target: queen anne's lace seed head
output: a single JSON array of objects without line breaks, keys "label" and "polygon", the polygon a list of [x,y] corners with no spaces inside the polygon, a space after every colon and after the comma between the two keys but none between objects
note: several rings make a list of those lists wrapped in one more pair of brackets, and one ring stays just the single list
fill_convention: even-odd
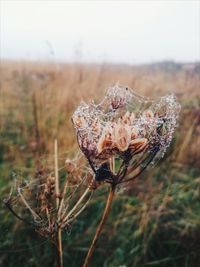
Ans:
[{"label": "queen anne's lace seed head", "polygon": [[73,115],[72,120],[75,127],[80,148],[92,166],[95,172],[106,162],[113,157],[121,159],[127,164],[136,155],[141,154],[141,159],[144,153],[158,157],[163,156],[172,139],[173,134],[177,124],[177,120],[180,107],[174,95],[169,95],[155,99],[151,99],[140,96],[135,93],[129,88],[119,84],[109,88],[103,101],[99,104],[90,103],[88,104],[82,102]]}]

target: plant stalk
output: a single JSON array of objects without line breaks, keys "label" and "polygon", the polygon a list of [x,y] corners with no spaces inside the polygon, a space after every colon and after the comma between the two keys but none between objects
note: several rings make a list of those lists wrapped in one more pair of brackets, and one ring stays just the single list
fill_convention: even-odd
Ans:
[{"label": "plant stalk", "polygon": [[58,239],[57,242],[58,256],[57,263],[58,267],[62,267],[64,266],[63,263],[63,256],[62,241],[62,231],[61,227],[58,228],[57,239]]},{"label": "plant stalk", "polygon": [[[58,163],[58,148],[57,139],[55,139],[54,144],[54,155],[55,173],[55,184],[56,202],[56,207],[59,213],[59,207],[60,203],[59,198],[60,194],[59,183]],[[62,230],[60,226],[58,226],[57,237],[57,241],[56,239],[57,245],[56,243],[58,252],[57,255],[57,267],[63,267],[63,259],[62,242]]]},{"label": "plant stalk", "polygon": [[107,198],[106,206],[105,206],[103,214],[101,220],[99,224],[92,242],[87,254],[87,255],[84,262],[83,267],[88,267],[91,257],[95,249],[96,244],[102,231],[106,220],[109,214],[111,207],[114,195],[115,190],[115,186],[112,186],[110,190],[109,194]]}]

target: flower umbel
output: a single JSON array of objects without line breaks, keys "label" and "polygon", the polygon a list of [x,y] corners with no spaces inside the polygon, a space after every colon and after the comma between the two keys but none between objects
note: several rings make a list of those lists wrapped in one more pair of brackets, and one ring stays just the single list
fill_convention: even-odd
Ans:
[{"label": "flower umbel", "polygon": [[[124,182],[129,181],[135,178],[129,175],[137,168],[140,167],[140,173],[151,163],[163,156],[172,139],[173,132],[177,125],[177,120],[180,107],[176,100],[174,95],[168,95],[155,99],[146,98],[138,95],[129,88],[122,85],[116,85],[109,88],[103,101],[99,104],[91,103],[87,104],[83,102],[74,113],[72,119],[77,135],[77,137],[80,148],[86,157],[95,174],[95,179],[100,180],[100,173],[102,177],[102,180],[115,185]],[[110,163],[112,158],[118,166],[118,171],[113,169]]]}]

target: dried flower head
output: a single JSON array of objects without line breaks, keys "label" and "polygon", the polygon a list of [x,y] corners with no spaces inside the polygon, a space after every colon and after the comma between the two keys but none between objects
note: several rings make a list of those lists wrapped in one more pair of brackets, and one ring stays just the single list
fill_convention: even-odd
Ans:
[{"label": "dried flower head", "polygon": [[[34,177],[31,177],[29,181],[24,182],[24,179],[18,175],[15,175],[15,184],[10,195],[4,202],[8,209],[20,220],[30,225],[41,235],[50,238],[54,244],[57,242],[57,238],[58,230],[60,229],[69,233],[72,223],[85,208],[88,204],[92,195],[92,191],[88,185],[91,181],[91,174],[85,170],[82,157],[78,156],[72,160],[68,158],[65,162],[65,167],[61,168],[66,172],[66,178],[62,182],[62,187],[57,193],[56,186],[56,177],[54,169],[52,169],[52,164],[50,164],[49,168],[45,167],[41,167],[35,173]],[[58,205],[56,204],[58,199]]]},{"label": "dried flower head", "polygon": [[[144,166],[145,169],[148,164],[163,156],[172,139],[172,136],[177,125],[177,119],[180,107],[176,100],[174,95],[169,95],[155,99],[146,98],[136,94],[129,88],[119,84],[109,88],[103,101],[99,104],[90,103],[88,104],[82,102],[73,115],[72,120],[77,133],[77,137],[80,148],[88,160],[97,178],[100,171],[103,177],[102,168],[107,174],[105,180],[111,183],[117,184],[122,182],[129,171],[137,166]],[[112,159],[122,162],[116,174],[108,162]]]}]

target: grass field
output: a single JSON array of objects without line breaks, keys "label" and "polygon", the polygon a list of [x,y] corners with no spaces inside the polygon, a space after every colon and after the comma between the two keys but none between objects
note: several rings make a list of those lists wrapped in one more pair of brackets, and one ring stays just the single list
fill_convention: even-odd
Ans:
[{"label": "grass field", "polygon": [[[109,86],[118,82],[129,86],[140,94],[148,96],[162,96],[169,92],[174,92],[182,106],[178,127],[172,144],[165,156],[155,167],[147,171],[135,182],[119,191],[113,204],[112,210],[102,234],[91,262],[92,267],[141,267],[145,266],[178,267],[200,267],[200,113],[200,64],[177,64],[170,62],[149,65],[137,66],[101,64],[97,65],[20,62],[2,61],[0,69],[0,196],[1,202],[8,194],[13,181],[13,176],[19,175],[26,179],[33,174],[39,160],[49,165],[53,157],[53,150],[54,138],[58,139],[59,167],[63,166],[66,158],[71,157],[78,151],[75,133],[71,120],[71,115],[81,100],[99,100]],[[50,242],[16,219],[2,204],[0,211],[0,267],[41,267],[54,266],[54,252]],[[81,215],[74,224],[70,233],[64,233],[63,244],[65,266],[78,267],[82,264],[105,203],[105,195],[109,188],[103,186],[93,197],[89,206]]]}]

